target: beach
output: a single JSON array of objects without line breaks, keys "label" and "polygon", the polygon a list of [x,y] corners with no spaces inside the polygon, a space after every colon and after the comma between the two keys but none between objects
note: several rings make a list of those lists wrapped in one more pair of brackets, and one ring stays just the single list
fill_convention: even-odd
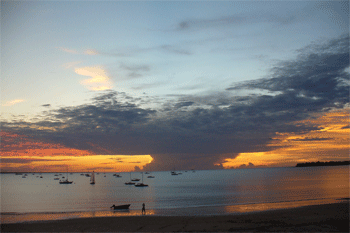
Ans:
[{"label": "beach", "polygon": [[250,231],[259,231],[290,232],[294,231],[315,232],[349,232],[349,201],[343,201],[345,202],[328,204],[307,206],[294,208],[265,211],[241,214],[204,216],[159,216],[151,215],[137,216],[115,217],[80,218],[74,219],[7,224],[1,224],[1,232],[117,232],[210,232],[224,232],[233,231],[237,232]]}]

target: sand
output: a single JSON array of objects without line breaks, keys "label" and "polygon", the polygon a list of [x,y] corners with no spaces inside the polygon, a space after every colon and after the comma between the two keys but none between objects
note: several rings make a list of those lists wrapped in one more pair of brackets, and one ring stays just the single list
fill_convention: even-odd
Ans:
[{"label": "sand", "polygon": [[255,231],[294,232],[298,231],[309,232],[349,232],[349,202],[300,207],[296,208],[275,210],[260,212],[235,215],[199,216],[156,216],[152,215],[138,216],[86,218],[26,223],[6,224],[1,225],[1,232],[136,232],[223,232],[234,231],[238,232],[249,231]]}]

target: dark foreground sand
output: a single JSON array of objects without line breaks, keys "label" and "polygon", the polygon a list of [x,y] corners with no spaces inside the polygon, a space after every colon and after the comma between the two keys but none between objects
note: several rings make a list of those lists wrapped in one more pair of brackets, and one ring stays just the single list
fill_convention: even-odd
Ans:
[{"label": "dark foreground sand", "polygon": [[288,209],[284,209],[254,213],[235,215],[213,216],[141,216],[119,217],[86,218],[40,222],[12,224],[1,224],[1,232],[117,232],[131,232],[135,231],[144,232],[173,232],[177,231],[184,232],[204,232],[251,231],[284,231],[293,232],[297,231],[330,232],[334,231],[343,232],[349,232],[349,202],[329,204],[310,206]]}]

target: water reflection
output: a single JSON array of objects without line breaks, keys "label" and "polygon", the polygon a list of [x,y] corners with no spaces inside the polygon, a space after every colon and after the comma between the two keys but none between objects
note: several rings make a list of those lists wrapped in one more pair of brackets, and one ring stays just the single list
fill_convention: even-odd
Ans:
[{"label": "water reflection", "polygon": [[224,207],[225,211],[226,214],[239,213],[257,212],[260,211],[272,210],[289,208],[302,207],[302,206],[317,205],[342,202],[345,200],[335,199],[324,199],[322,200],[310,200],[291,202],[266,203],[250,204],[241,205],[227,206]]},{"label": "water reflection", "polygon": [[[1,219],[1,223],[9,223],[30,222],[37,221],[58,220],[69,219],[80,218],[84,218],[107,217],[112,217],[135,216],[141,216],[141,210],[112,210],[108,211],[102,211],[80,212],[54,213],[30,213],[26,214],[6,213],[2,214]],[[155,215],[155,210],[146,210],[146,215]]]},{"label": "water reflection", "polygon": [[[173,215],[194,215],[223,214],[237,212],[257,211],[276,208],[282,205],[277,203],[284,202],[283,208],[288,208],[291,202],[298,202],[313,199],[319,200],[340,198],[349,196],[349,167],[339,167],[303,168],[250,169],[240,170],[217,170],[190,172],[174,177],[168,172],[154,172],[156,179],[146,179],[145,183],[150,185],[145,188],[137,188],[125,185],[124,182],[129,181],[129,173],[121,178],[116,178],[109,174],[105,177],[97,176],[95,186],[90,186],[88,178],[79,174],[70,175],[75,183],[68,186],[59,185],[53,178],[55,174],[44,174],[43,180],[31,175],[24,179],[14,174],[1,174],[1,210],[4,214],[1,221],[8,221],[5,219],[16,219],[22,221],[46,220],[85,217],[122,216],[132,216],[141,214],[142,203],[146,204],[147,214]],[[130,212],[109,212],[109,207],[113,204],[117,205],[130,204]],[[24,213],[23,214],[5,214],[10,212]]]}]

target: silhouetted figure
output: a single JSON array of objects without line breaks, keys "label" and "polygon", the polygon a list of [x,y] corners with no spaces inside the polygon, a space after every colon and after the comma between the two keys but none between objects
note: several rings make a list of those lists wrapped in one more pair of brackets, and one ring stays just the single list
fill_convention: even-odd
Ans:
[{"label": "silhouetted figure", "polygon": [[145,207],[145,203],[143,203],[142,206],[142,214],[145,214],[146,212]]}]

